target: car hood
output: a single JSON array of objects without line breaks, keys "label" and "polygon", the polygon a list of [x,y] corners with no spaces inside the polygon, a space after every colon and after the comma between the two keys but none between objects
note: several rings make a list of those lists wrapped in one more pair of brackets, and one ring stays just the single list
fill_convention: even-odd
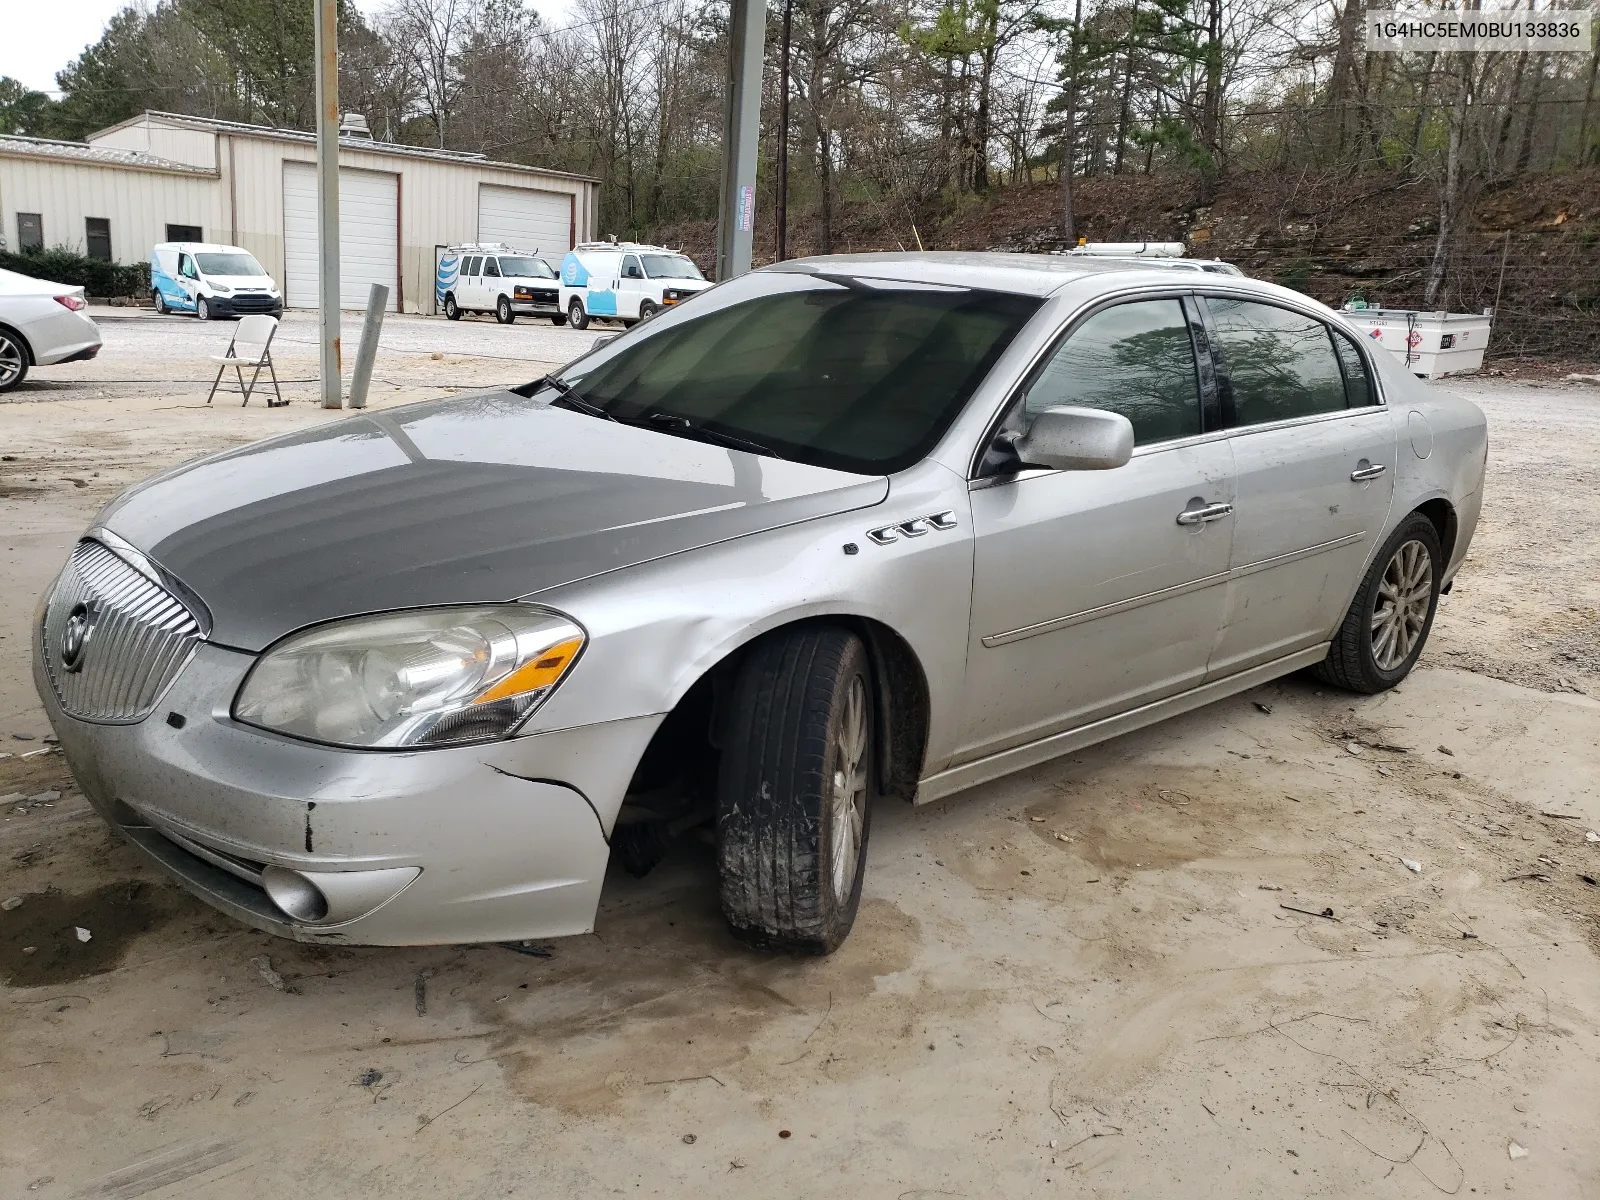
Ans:
[{"label": "car hood", "polygon": [[883,502],[889,481],[771,458],[598,419],[503,392],[458,397],[357,417],[198,460],[139,484],[110,504],[95,523],[128,541],[176,577],[211,609],[213,642],[256,651],[297,628],[338,617],[424,605],[505,601],[715,542]]},{"label": "car hood", "polygon": [[205,275],[204,281],[214,286],[223,286],[235,290],[260,290],[276,292],[278,287],[269,276],[245,276]]}]

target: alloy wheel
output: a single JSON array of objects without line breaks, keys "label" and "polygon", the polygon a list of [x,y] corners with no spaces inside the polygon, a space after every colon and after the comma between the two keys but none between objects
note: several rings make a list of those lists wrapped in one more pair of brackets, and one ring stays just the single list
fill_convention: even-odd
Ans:
[{"label": "alloy wheel", "polygon": [[861,848],[868,789],[868,705],[865,681],[858,675],[852,678],[844,695],[835,732],[835,750],[831,794],[831,858],[834,895],[841,904],[847,901],[853,886]]},{"label": "alloy wheel", "polygon": [[0,390],[9,386],[19,379],[25,368],[25,361],[22,348],[16,341],[4,334],[0,334]]},{"label": "alloy wheel", "polygon": [[1410,539],[1397,548],[1390,560],[1380,581],[1371,623],[1373,659],[1381,670],[1393,671],[1405,663],[1423,634],[1432,604],[1433,570],[1430,552],[1422,542]]}]

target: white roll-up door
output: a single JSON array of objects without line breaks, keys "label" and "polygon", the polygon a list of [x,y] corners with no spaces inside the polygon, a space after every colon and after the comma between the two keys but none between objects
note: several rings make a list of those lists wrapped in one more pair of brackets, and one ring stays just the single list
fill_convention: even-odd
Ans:
[{"label": "white roll-up door", "polygon": [[479,191],[478,240],[485,243],[503,243],[517,250],[534,251],[554,268],[559,269],[564,256],[571,247],[573,200],[569,194],[482,184]]},{"label": "white roll-up door", "polygon": [[[342,168],[339,173],[340,207],[340,308],[365,308],[371,283],[380,283],[390,288],[390,306],[398,306],[398,178],[395,174]],[[294,308],[316,308],[319,302],[316,171],[313,164],[285,161],[284,170],[285,304]]]}]

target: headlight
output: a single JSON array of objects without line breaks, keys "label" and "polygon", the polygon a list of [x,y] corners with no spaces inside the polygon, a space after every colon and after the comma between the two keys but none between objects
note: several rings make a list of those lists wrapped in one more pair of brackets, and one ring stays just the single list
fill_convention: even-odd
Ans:
[{"label": "headlight", "polygon": [[366,748],[430,746],[489,740],[508,736],[551,694],[581,652],[587,636],[576,623],[557,613],[520,603],[421,610],[341,621],[292,635],[266,652],[251,669],[235,700],[233,716],[242,722],[323,743]]},{"label": "headlight", "polygon": [[232,290],[230,286],[218,284],[211,284],[212,288],[215,293],[224,295],[231,294]]}]

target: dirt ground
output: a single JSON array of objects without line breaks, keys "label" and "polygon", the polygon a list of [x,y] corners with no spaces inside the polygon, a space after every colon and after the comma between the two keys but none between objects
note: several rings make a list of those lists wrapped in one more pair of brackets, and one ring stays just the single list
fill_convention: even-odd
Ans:
[{"label": "dirt ground", "polygon": [[[1454,383],[1490,415],[1491,463],[1483,526],[1418,671],[1395,693],[1357,699],[1293,678],[941,803],[876,812],[862,914],[845,948],[827,960],[770,959],[741,950],[721,930],[710,849],[691,842],[645,879],[609,878],[595,934],[520,953],[497,946],[409,950],[300,947],[236,926],[146,869],[90,812],[48,744],[27,667],[28,614],[93,511],[130,481],[204,450],[334,418],[310,405],[199,408],[205,385],[112,384],[117,379],[194,378],[215,326],[107,322],[107,350],[95,364],[46,372],[0,416],[0,810],[1,899],[0,990],[0,1195],[206,1197],[262,1186],[312,1196],[755,1196],[948,1197],[1600,1195],[1600,705],[1600,389],[1477,381]],[[379,363],[376,405],[521,379],[586,348],[592,332],[395,319]],[[311,326],[290,320],[282,373],[310,377]]]}]

